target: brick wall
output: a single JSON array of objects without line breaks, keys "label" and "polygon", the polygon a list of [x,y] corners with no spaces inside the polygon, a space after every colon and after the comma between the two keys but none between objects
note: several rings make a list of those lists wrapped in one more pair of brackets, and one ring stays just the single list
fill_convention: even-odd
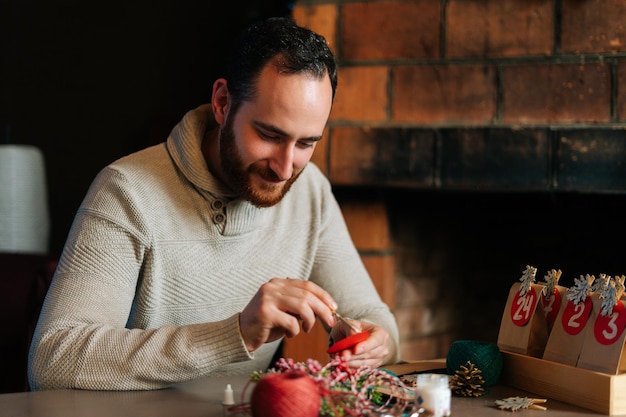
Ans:
[{"label": "brick wall", "polygon": [[[340,62],[338,93],[324,141],[320,143],[314,158],[334,183],[342,206],[351,205],[346,218],[359,238],[363,257],[380,279],[396,287],[392,305],[401,329],[402,357],[408,360],[445,356],[451,341],[462,338],[495,340],[508,287],[517,280],[527,263],[540,267],[539,280],[548,268],[561,268],[568,277],[586,273],[624,273],[617,237],[624,227],[616,209],[626,207],[622,194],[626,187],[626,45],[626,3],[620,0],[485,0],[331,1],[299,0],[292,11],[297,21],[325,35]],[[358,215],[359,200],[369,204],[384,203],[388,221],[363,229],[349,218]],[[363,238],[377,233],[377,227],[391,236],[386,247],[367,248]],[[371,266],[392,259],[394,268]]]}]

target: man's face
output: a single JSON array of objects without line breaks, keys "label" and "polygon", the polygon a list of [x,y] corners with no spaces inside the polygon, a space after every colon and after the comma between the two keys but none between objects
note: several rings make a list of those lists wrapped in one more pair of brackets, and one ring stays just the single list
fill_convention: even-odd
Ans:
[{"label": "man's face", "polygon": [[242,197],[258,207],[270,207],[281,201],[311,158],[316,144],[320,140],[330,112],[332,101],[332,91],[328,77],[318,80],[302,74],[292,75],[279,75],[271,64],[261,73],[258,83],[258,94],[255,100],[242,103],[236,114],[228,114],[219,132],[221,170],[228,185]]},{"label": "man's face", "polygon": [[[239,194],[241,198],[249,201],[254,205],[260,207],[268,207],[276,204],[281,200],[302,171],[301,170],[293,175],[281,185],[272,185],[280,182],[278,176],[266,165],[260,162],[246,163],[238,149],[233,126],[233,121],[234,117],[229,117],[225,125],[220,128],[220,157],[222,168],[229,182],[230,187]],[[257,186],[252,179],[253,175],[268,179],[267,183],[260,182]]]}]

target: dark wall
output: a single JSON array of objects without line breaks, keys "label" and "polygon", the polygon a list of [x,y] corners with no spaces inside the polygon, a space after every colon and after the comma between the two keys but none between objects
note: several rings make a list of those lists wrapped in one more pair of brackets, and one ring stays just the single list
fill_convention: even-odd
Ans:
[{"label": "dark wall", "polygon": [[164,140],[172,127],[186,111],[208,100],[213,79],[218,77],[231,40],[250,23],[261,18],[291,13],[290,2],[277,0],[225,2],[190,0],[113,1],[100,4],[80,1],[0,0],[0,30],[2,57],[0,68],[0,109],[1,143],[31,144],[41,148],[46,159],[51,220],[51,253],[60,253],[76,210],[93,178],[101,168],[123,155]]}]

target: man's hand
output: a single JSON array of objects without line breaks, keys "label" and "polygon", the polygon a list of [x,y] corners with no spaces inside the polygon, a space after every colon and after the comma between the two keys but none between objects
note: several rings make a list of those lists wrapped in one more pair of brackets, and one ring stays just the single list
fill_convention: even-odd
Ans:
[{"label": "man's hand", "polygon": [[[344,350],[338,354],[345,360],[349,366],[355,368],[363,366],[368,366],[375,368],[385,364],[389,351],[388,343],[389,337],[388,333],[383,328],[370,323],[352,320],[352,324],[361,329],[370,333],[370,337],[366,340],[359,343],[350,349]],[[330,338],[334,343],[354,333],[344,322],[339,322],[331,329]]]},{"label": "man's hand", "polygon": [[253,352],[265,343],[274,341],[284,336],[291,337],[296,336],[300,331],[301,327],[306,332],[311,331],[317,316],[330,327],[335,325],[335,318],[332,312],[338,307],[331,295],[314,283],[298,279],[280,278],[273,278],[261,286],[253,298],[240,314],[239,321],[242,336],[249,352]]}]

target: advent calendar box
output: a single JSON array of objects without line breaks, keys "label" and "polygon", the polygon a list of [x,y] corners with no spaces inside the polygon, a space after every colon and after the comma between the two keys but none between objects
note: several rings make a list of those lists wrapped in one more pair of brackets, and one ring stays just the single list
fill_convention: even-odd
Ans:
[{"label": "advent calendar box", "polygon": [[608,415],[626,415],[626,374],[613,375],[579,368],[529,356],[511,352],[502,351],[503,361],[503,369],[501,379],[503,384],[524,390],[535,394],[542,398],[551,398]]},{"label": "advent calendar box", "polygon": [[[569,289],[556,285],[562,272],[553,270],[545,276],[546,282],[535,284],[536,267],[527,266],[519,282],[512,285],[502,319],[498,343],[503,356],[502,383],[528,391],[543,397],[551,398],[609,415],[626,415],[626,372],[623,355],[626,336],[626,309],[622,300],[625,276],[613,277],[601,273],[597,280],[592,274],[575,279],[575,285]],[[553,294],[555,289],[561,300],[547,309],[547,294]],[[540,338],[532,336],[539,328]]]}]

